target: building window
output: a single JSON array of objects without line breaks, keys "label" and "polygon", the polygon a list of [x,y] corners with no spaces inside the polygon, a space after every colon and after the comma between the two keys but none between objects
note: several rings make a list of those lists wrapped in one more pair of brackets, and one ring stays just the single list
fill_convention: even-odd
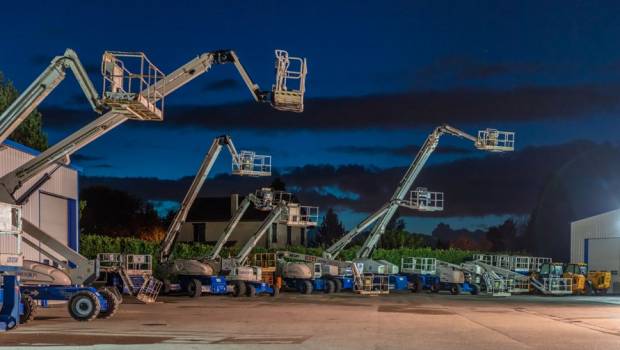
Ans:
[{"label": "building window", "polygon": [[193,229],[194,241],[197,242],[204,243],[206,240],[206,224],[204,223],[193,223]]},{"label": "building window", "polygon": [[271,229],[272,243],[277,243],[277,232],[278,226],[277,228],[277,223],[273,223]]},{"label": "building window", "polygon": [[301,227],[300,230],[300,244],[303,246],[305,246],[305,239],[306,231],[305,227]]},{"label": "building window", "polygon": [[292,243],[292,228],[291,226],[287,226],[287,245],[291,245]]}]

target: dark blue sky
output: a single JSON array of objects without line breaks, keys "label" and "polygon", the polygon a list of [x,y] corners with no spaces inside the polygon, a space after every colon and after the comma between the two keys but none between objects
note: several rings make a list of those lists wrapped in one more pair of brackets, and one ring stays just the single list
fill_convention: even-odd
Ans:
[{"label": "dark blue sky", "polygon": [[[430,130],[444,121],[471,132],[486,126],[517,131],[518,149],[534,146],[555,147],[578,139],[617,143],[620,72],[619,2],[541,1],[502,2],[378,1],[241,2],[67,1],[51,4],[44,2],[13,2],[2,7],[3,37],[0,53],[0,69],[20,90],[26,87],[54,57],[68,47],[76,50],[96,85],[100,87],[99,60],[104,50],[142,51],[166,73],[200,53],[221,48],[234,48],[251,75],[264,88],[270,88],[273,78],[273,49],[282,48],[308,58],[307,112],[300,115],[272,113],[248,106],[251,98],[232,66],[220,66],[166,98],[167,115],[164,123],[128,122],[82,150],[75,162],[84,168],[84,177],[152,177],[172,180],[193,174],[214,136],[226,132],[232,135],[239,149],[248,148],[272,154],[274,164],[283,174],[307,165],[356,165],[377,170],[407,166]],[[54,143],[94,117],[72,75],[41,105],[46,130]],[[429,232],[440,219],[466,228],[491,224],[517,213],[502,212],[454,213],[448,218],[426,218],[409,222],[411,230]],[[379,207],[389,194],[370,199],[342,186],[325,184],[318,188],[300,186],[292,177],[292,185],[313,193],[322,206],[335,205],[324,193],[337,197],[357,196],[371,207]],[[441,144],[459,148],[435,154],[430,163],[437,165],[482,155],[462,151],[471,145],[445,137]],[[354,206],[340,205],[347,227],[363,216],[364,210]],[[376,177],[376,182],[363,185],[393,188],[386,178]],[[226,155],[215,168],[217,174],[228,170],[229,159]],[[175,198],[152,195],[151,199],[169,201]]]}]

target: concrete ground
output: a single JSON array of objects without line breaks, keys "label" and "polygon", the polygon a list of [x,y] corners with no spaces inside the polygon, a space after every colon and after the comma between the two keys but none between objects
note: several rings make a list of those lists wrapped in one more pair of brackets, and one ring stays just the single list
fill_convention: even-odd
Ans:
[{"label": "concrete ground", "polygon": [[255,298],[207,297],[192,299],[185,297],[162,297],[159,304],[145,305],[127,299],[113,319],[84,323],[72,321],[63,305],[41,310],[34,321],[8,333],[0,333],[0,346],[13,349],[59,345],[64,349],[86,346],[96,349],[227,349],[491,349],[620,349],[620,297],[559,297],[515,296],[503,298],[425,294],[393,294],[385,296],[367,297],[349,294],[307,296],[289,293],[276,298],[264,297]]}]

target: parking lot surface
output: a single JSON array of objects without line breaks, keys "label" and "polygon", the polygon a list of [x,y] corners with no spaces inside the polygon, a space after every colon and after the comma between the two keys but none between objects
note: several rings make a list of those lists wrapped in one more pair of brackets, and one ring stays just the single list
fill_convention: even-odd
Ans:
[{"label": "parking lot surface", "polygon": [[366,297],[347,293],[307,295],[284,293],[277,297],[240,298],[208,296],[197,299],[185,297],[162,297],[157,304],[145,305],[127,298],[113,319],[84,323],[69,318],[64,305],[40,310],[35,320],[11,332],[0,334],[0,347],[18,349],[36,346],[62,346],[66,348],[123,349],[353,349],[563,349],[620,349],[620,297],[561,297],[515,296],[504,298],[464,295],[396,293],[384,296]]}]

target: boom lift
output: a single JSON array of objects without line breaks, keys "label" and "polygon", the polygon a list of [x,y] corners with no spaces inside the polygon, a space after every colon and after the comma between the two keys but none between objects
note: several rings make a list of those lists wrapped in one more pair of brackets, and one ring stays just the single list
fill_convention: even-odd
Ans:
[{"label": "boom lift", "polygon": [[[388,203],[364,220],[324,252],[324,257],[333,259],[356,237],[371,225],[375,224],[368,237],[357,254],[358,266],[362,272],[377,272],[366,268],[371,261],[370,257],[387,225],[430,156],[436,148],[442,135],[447,134],[471,141],[477,149],[494,152],[514,151],[514,133],[492,129],[480,130],[476,137],[448,125],[440,125],[429,135],[400,182]],[[398,266],[384,261],[383,264],[370,264],[377,267],[383,265],[389,267],[390,273],[398,273]]]},{"label": "boom lift", "polygon": [[[264,234],[266,229],[270,228],[272,223],[283,222],[289,225],[308,227],[316,226],[318,218],[318,207],[302,206],[291,201],[292,194],[284,191],[274,191],[270,188],[262,188],[254,194],[249,194],[242,202],[217,242],[213,251],[207,259],[213,265],[217,264],[217,259],[221,260],[221,269],[229,281],[233,281],[234,295],[238,296],[247,290],[247,295],[252,296],[258,293],[268,293],[272,295],[277,295],[279,291],[274,278],[265,278],[268,273],[275,272],[275,266],[265,266],[261,264],[255,264],[251,266],[246,266],[248,255]],[[252,203],[258,210],[267,211],[281,210],[280,214],[270,214],[257,232],[246,244],[235,258],[229,259],[220,259],[219,254],[222,248],[236,227],[245,212],[249,207]],[[286,207],[282,210],[277,209],[281,206]]]},{"label": "boom lift", "polygon": [[225,280],[216,276],[218,267],[214,264],[202,262],[196,259],[180,259],[170,260],[172,252],[190,209],[208,176],[221,150],[225,146],[231,154],[232,160],[232,173],[236,175],[258,177],[271,175],[271,156],[257,155],[253,152],[245,151],[238,153],[230,137],[225,134],[215,138],[199,169],[172,222],[160,246],[159,256],[164,284],[164,292],[183,290],[192,296],[199,296],[202,291],[212,294],[223,294],[228,293]]},{"label": "boom lift", "polygon": [[[96,109],[102,104],[111,107],[110,111],[42,153],[37,157],[0,179],[0,203],[16,204],[15,194],[26,182],[50,167],[69,163],[68,156],[128,119],[147,120],[162,120],[165,96],[209,69],[213,63],[222,63],[233,62],[238,69],[243,69],[233,51],[227,51],[234,60],[228,59],[216,62],[213,58],[226,56],[210,54],[203,55],[178,69],[168,78],[141,53],[105,52],[102,61],[102,72],[104,76],[102,103],[95,103],[96,94],[92,94],[91,84],[80,82]],[[36,296],[44,302],[49,299],[69,300],[70,313],[78,320],[90,320],[96,317],[110,317],[113,313],[115,298],[111,293],[100,293],[94,290],[77,289],[73,287],[48,285],[36,285],[23,289],[27,293],[36,292]],[[97,274],[96,263],[87,260],[58,242],[54,238],[23,219],[23,226],[31,236],[49,247],[69,262],[60,261],[49,254],[55,262],[69,271],[74,279],[65,276],[63,271],[56,269],[42,271],[46,268],[33,261],[30,267],[35,283],[38,276],[43,276],[53,282],[58,275],[63,282],[70,281],[71,285],[79,285],[92,281]],[[261,96],[273,96],[269,99],[262,97],[261,101],[270,102],[275,108],[303,111],[303,89],[306,71],[305,59],[299,59],[303,64],[297,76],[289,68],[289,59],[285,51],[277,52],[276,79],[280,84],[274,85],[271,94],[262,92]],[[15,101],[16,108],[8,108],[12,112],[4,114],[0,117],[0,136],[5,137],[28,115],[28,100],[35,107],[44,95],[40,98],[29,98],[23,97]],[[301,87],[297,90],[288,90],[286,83],[287,79],[298,80]],[[125,60],[134,62],[133,66],[139,74],[133,74]],[[240,70],[246,84],[252,81],[244,70]],[[32,193],[35,187],[40,187],[45,181],[37,181],[27,193]],[[258,85],[252,83],[252,92],[257,100]],[[277,94],[293,96],[286,101]],[[42,249],[39,245],[26,241],[37,249]],[[167,89],[167,82],[171,82],[171,90]],[[43,293],[32,289],[44,288]],[[212,57],[206,61],[199,58]]]},{"label": "boom lift", "polygon": [[[43,181],[34,181],[35,177],[50,167],[56,167],[69,162],[68,156],[117,125],[128,119],[148,120],[161,119],[163,112],[158,107],[163,105],[163,96],[142,93],[150,83],[157,82],[163,78],[163,74],[142,54],[133,54],[132,58],[138,58],[138,70],[142,74],[133,74],[124,67],[124,63],[118,57],[122,53],[113,54],[107,51],[103,56],[102,71],[109,90],[104,90],[104,97],[110,103],[114,98],[114,93],[123,94],[124,100],[105,114],[18,168],[0,178],[0,202],[11,205],[17,204],[21,196],[16,192],[26,183],[32,187],[25,192],[30,194],[38,187],[43,186]],[[98,272],[97,265],[66,246],[27,220],[21,219],[21,228],[40,244],[22,236],[23,241],[40,252],[49,256],[63,270],[33,261],[24,261],[21,276],[20,290],[25,299],[37,299],[45,306],[48,300],[68,300],[69,312],[74,319],[82,321],[89,321],[95,318],[109,318],[114,314],[119,302],[109,290],[98,291],[94,288],[85,286],[94,280]],[[24,314],[24,321],[30,319],[33,313]],[[28,108],[20,107],[15,115],[22,113]],[[118,74],[126,75],[126,81],[118,78]],[[15,116],[6,114],[7,120]],[[15,102],[21,104],[22,99]],[[34,99],[35,104],[40,100]]]},{"label": "boom lift", "polygon": [[[333,259],[286,251],[280,251],[276,253],[282,267],[280,272],[284,280],[294,279],[297,291],[309,293],[312,289],[307,287],[306,279],[311,284],[314,290],[318,290],[331,291],[331,284],[335,285],[332,291],[337,292],[354,289],[354,270],[351,262],[345,262]],[[424,188],[420,187],[415,190],[410,192],[410,198],[399,202],[400,206],[420,211],[436,211],[443,210],[444,201],[442,192],[431,192]],[[389,289],[406,289],[408,285],[405,277],[394,275],[387,281]],[[313,268],[314,273],[311,276],[309,269],[304,268],[304,263]],[[378,268],[382,274],[386,273],[382,264]],[[299,271],[306,271],[307,278],[301,278],[300,275],[304,275]],[[301,279],[305,281],[298,281]]]},{"label": "boom lift", "polygon": [[247,260],[251,252],[265,234],[272,226],[275,222],[288,221],[289,215],[289,205],[287,201],[281,200],[278,204],[274,206],[269,214],[255,233],[240,250],[235,257],[228,259],[222,259],[222,270],[226,276],[225,278],[232,283],[234,296],[239,296],[245,294],[250,297],[260,294],[268,294],[276,297],[279,293],[279,287],[273,283],[270,284],[262,280],[262,268],[259,266],[248,266]]}]

